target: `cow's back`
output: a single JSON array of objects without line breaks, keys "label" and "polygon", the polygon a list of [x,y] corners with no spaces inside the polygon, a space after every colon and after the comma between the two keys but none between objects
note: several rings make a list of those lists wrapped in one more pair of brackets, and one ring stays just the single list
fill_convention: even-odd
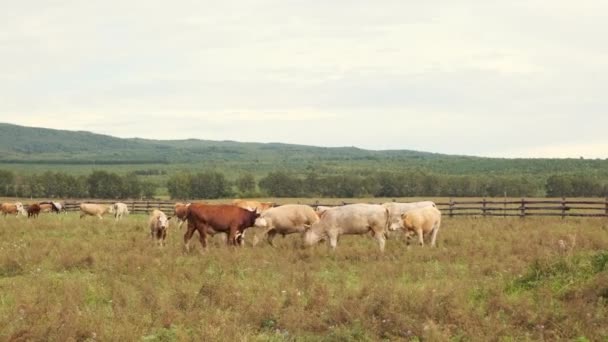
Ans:
[{"label": "cow's back", "polygon": [[289,204],[269,209],[260,216],[272,222],[272,225],[278,228],[290,228],[295,226],[310,225],[316,223],[319,219],[313,208],[307,205]]},{"label": "cow's back", "polygon": [[320,223],[329,228],[338,228],[344,233],[364,233],[369,231],[370,227],[380,230],[386,228],[388,215],[386,209],[380,205],[362,204],[352,204],[334,208],[325,212],[322,216]]},{"label": "cow's back", "polygon": [[248,224],[248,227],[253,226],[253,222],[250,217],[251,212],[247,210],[234,205],[227,205],[221,204],[217,205],[193,203],[188,208],[187,219],[209,225],[216,230],[225,230],[234,225],[241,227]]},{"label": "cow's back", "polygon": [[407,217],[411,220],[411,225],[416,228],[421,228],[425,231],[431,230],[436,224],[440,224],[441,220],[441,212],[437,208],[433,207],[425,207],[412,210],[407,213]]}]

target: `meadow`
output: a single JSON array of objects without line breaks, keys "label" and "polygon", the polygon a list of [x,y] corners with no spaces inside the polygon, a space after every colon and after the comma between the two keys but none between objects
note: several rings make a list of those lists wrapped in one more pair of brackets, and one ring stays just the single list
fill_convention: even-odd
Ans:
[{"label": "meadow", "polygon": [[182,250],[183,231],[172,225],[165,249],[154,246],[148,235],[146,215],[132,215],[118,223],[109,217],[102,220],[91,218],[79,219],[75,212],[63,215],[43,214],[37,219],[0,217],[0,341],[44,340],[49,341],[181,341],[185,340],[208,341],[494,341],[551,340],[608,341],[608,223],[607,219],[547,218],[445,218],[438,237],[438,248],[412,246],[408,249],[401,234],[391,236],[384,254],[379,253],[375,240],[366,236],[344,236],[334,254],[324,245],[303,249],[297,236],[275,239],[276,249],[263,242],[254,247],[226,248],[216,236],[207,252],[201,253],[198,241],[192,241],[197,250],[186,255]]}]

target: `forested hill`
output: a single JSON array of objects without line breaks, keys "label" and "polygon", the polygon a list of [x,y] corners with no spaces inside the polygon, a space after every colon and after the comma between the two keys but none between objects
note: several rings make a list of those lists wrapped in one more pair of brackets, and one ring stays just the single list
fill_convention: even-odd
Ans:
[{"label": "forested hill", "polygon": [[267,172],[273,170],[287,170],[299,172],[313,169],[319,172],[368,171],[401,171],[405,169],[416,169],[449,174],[533,174],[542,175],[560,173],[608,174],[608,160],[556,159],[505,159],[447,155],[407,150],[373,151],[350,147],[331,148],[275,143],[247,143],[231,141],[214,141],[194,139],[182,140],[171,140],[125,139],[82,131],[71,131],[29,127],[0,123],[0,165],[12,163],[65,164],[183,164],[212,165],[218,169],[232,168]]},{"label": "forested hill", "polygon": [[154,140],[135,138],[125,139],[88,132],[27,127],[3,123],[0,123],[0,162],[37,162],[82,163],[92,162],[101,163],[153,163],[157,162],[174,163],[195,162],[215,160],[224,161],[277,161],[285,159],[316,160],[337,160],[354,159],[367,160],[399,158],[432,158],[442,156],[436,154],[404,150],[398,151],[372,151],[351,147],[329,148],[277,143],[247,143],[231,141],[215,141],[195,139],[179,140]]}]

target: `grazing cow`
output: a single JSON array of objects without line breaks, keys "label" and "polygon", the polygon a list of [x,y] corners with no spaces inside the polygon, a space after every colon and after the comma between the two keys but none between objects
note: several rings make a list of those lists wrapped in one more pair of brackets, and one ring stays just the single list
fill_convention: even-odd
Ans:
[{"label": "grazing cow", "polygon": [[315,211],[317,214],[319,218],[321,218],[327,210],[330,210],[336,207],[326,206],[316,206]]},{"label": "grazing cow", "polygon": [[62,202],[54,202],[54,201],[50,203],[53,205],[54,209],[54,211],[58,214],[61,212],[66,213],[65,206],[66,205]]},{"label": "grazing cow", "polygon": [[401,216],[411,210],[419,208],[430,207],[436,207],[435,203],[431,201],[423,201],[419,202],[403,203],[393,202],[389,202],[381,204],[389,211],[389,230],[393,231],[403,228]]},{"label": "grazing cow", "polygon": [[265,211],[275,206],[275,204],[271,202],[262,202],[250,200],[234,199],[236,200],[233,200],[232,204],[241,208],[246,209],[250,211],[255,211],[260,214]]},{"label": "grazing cow", "polygon": [[81,203],[80,206],[80,218],[83,218],[85,216],[96,216],[100,219],[102,219],[104,214],[108,213],[111,207],[109,206],[99,204],[85,203]]},{"label": "grazing cow", "polygon": [[151,237],[161,247],[163,247],[165,243],[167,229],[169,225],[169,219],[166,214],[159,210],[155,208],[152,212],[149,219],[149,225]]},{"label": "grazing cow", "polygon": [[291,204],[272,208],[262,213],[259,218],[255,221],[255,226],[260,227],[265,229],[264,234],[266,234],[268,243],[273,246],[273,240],[276,235],[280,234],[284,237],[289,234],[298,233],[304,233],[307,228],[319,221],[319,217],[312,207],[307,205]]},{"label": "grazing cow", "polygon": [[119,202],[116,202],[118,203],[114,203],[111,207],[110,212],[114,214],[115,220],[119,220],[120,219],[124,216],[129,214],[129,212],[127,204]]},{"label": "grazing cow", "polygon": [[194,233],[194,231],[198,231],[201,245],[205,250],[207,246],[207,234],[209,234],[209,230],[228,233],[227,245],[236,245],[241,243],[243,234],[246,229],[253,226],[260,214],[254,211],[250,211],[233,205],[216,205],[196,203],[192,203],[187,208],[188,229],[184,236],[185,249],[189,252],[189,241]]},{"label": "grazing cow", "polygon": [[27,212],[21,202],[17,202],[13,203],[2,203],[0,208],[3,215],[4,216],[5,216],[9,214],[18,216],[20,214],[24,215],[22,216],[27,216]]},{"label": "grazing cow", "polygon": [[351,234],[361,235],[371,233],[377,240],[381,251],[384,251],[389,216],[387,209],[380,205],[366,204],[351,204],[327,210],[321,217],[319,221],[306,230],[304,238],[306,246],[310,246],[327,237],[333,251],[337,246],[337,242],[340,235]]},{"label": "grazing cow", "polygon": [[423,246],[424,242],[423,236],[427,236],[432,233],[431,246],[435,248],[436,239],[441,223],[441,213],[436,207],[425,207],[408,211],[408,212],[402,215],[402,224],[408,237],[408,246],[409,242],[410,233],[417,233],[420,245]]},{"label": "grazing cow", "polygon": [[180,202],[179,202],[174,205],[174,212],[173,216],[177,218],[179,223],[177,228],[181,228],[184,222],[187,221],[187,215],[188,211],[187,209],[190,204],[190,203],[185,204]]},{"label": "grazing cow", "polygon": [[42,202],[40,203],[39,204],[40,208],[40,212],[43,213],[47,213],[53,211],[53,205],[49,202]]},{"label": "grazing cow", "polygon": [[34,204],[29,205],[27,209],[28,218],[33,217],[38,217],[38,216],[41,211],[41,207],[38,203],[34,203]]},{"label": "grazing cow", "polygon": [[57,213],[57,214],[61,212],[63,208],[62,204],[58,202],[40,202],[39,204],[41,208],[41,212],[45,213],[48,212],[53,212]]}]

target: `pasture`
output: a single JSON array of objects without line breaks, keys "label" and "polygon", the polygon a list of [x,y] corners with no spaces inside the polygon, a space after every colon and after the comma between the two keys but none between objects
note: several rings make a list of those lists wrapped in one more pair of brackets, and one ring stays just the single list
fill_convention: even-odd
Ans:
[{"label": "pasture", "polygon": [[[207,252],[199,254],[200,246],[194,238],[195,251],[187,255],[182,250],[183,233],[172,223],[165,249],[155,247],[149,237],[146,215],[133,215],[116,223],[109,215],[103,220],[89,217],[81,220],[76,212],[63,215],[43,214],[37,219],[0,216],[0,340],[105,341],[162,341],[185,340],[210,341],[329,341],[424,340],[437,341],[606,340],[608,336],[608,220],[575,218],[445,218],[438,236],[438,248],[412,246],[408,250],[401,235],[392,235],[384,254],[380,254],[375,240],[369,237],[343,236],[334,254],[324,245],[302,250],[298,235],[275,239],[276,249],[263,242],[254,247],[226,248],[216,236]],[[254,237],[252,230],[247,232],[247,241]]]}]

